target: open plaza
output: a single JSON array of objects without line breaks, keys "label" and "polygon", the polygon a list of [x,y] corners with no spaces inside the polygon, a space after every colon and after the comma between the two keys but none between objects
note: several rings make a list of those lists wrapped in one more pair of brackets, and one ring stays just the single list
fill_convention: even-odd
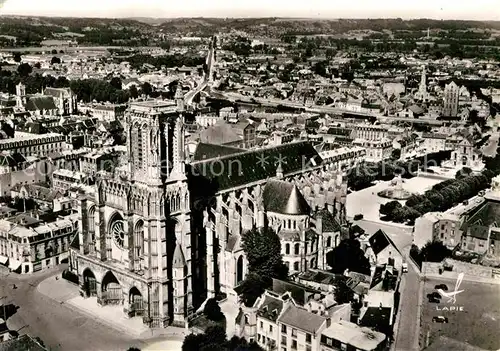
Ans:
[{"label": "open plaza", "polygon": [[[382,181],[370,187],[359,191],[353,192],[347,196],[347,203],[346,207],[347,211],[347,215],[350,219],[359,214],[362,214],[364,219],[370,221],[380,221],[379,210],[381,204],[384,204],[393,200],[381,197],[376,194],[381,191],[386,189],[391,186],[391,181]],[[416,176],[416,177],[409,179],[404,179],[402,185],[404,189],[411,193],[418,194],[422,194],[436,184],[440,183],[444,180],[437,177]],[[405,204],[404,199],[400,203]]]}]

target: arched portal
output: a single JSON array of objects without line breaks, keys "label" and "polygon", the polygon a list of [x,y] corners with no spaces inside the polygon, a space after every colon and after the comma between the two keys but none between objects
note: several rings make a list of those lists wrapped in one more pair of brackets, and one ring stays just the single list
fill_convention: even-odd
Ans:
[{"label": "arched portal", "polygon": [[107,304],[117,304],[121,303],[122,299],[122,290],[119,282],[115,275],[109,270],[105,275],[102,281],[102,294],[103,300]]},{"label": "arched portal", "polygon": [[85,297],[97,296],[97,288],[96,279],[94,273],[88,268],[86,268],[83,273],[83,286]]},{"label": "arched portal", "polygon": [[144,313],[144,303],[142,295],[138,289],[136,288],[138,287],[132,287],[130,290],[129,295],[130,315],[133,316],[142,316]]},{"label": "arched portal", "polygon": [[244,268],[243,255],[242,255],[237,259],[236,270],[236,284],[238,284],[243,280]]}]

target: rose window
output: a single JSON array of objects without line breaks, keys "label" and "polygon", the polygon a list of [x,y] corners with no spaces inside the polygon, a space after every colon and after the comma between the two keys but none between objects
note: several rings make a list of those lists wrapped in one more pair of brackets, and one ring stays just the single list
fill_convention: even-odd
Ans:
[{"label": "rose window", "polygon": [[112,224],[111,229],[111,234],[116,244],[119,248],[124,248],[125,234],[124,224],[122,220],[117,220]]}]

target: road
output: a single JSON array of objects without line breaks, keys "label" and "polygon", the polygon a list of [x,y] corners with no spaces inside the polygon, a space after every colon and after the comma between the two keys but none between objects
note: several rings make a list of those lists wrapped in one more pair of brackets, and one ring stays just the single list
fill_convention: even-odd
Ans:
[{"label": "road", "polygon": [[[147,344],[142,341],[136,340],[105,325],[47,297],[38,292],[36,287],[43,280],[59,271],[64,270],[63,266],[39,272],[32,275],[21,276],[13,273],[8,273],[3,265],[0,269],[0,296],[7,296],[3,301],[7,304],[14,304],[19,307],[16,313],[6,320],[10,330],[18,330],[20,334],[28,334],[34,337],[39,336],[51,351],[67,350],[76,351],[98,350],[103,351],[123,351],[133,346],[142,348]],[[17,289],[11,287],[16,283]]]},{"label": "road", "polygon": [[420,280],[417,272],[413,265],[409,261],[408,268],[408,273],[403,275],[401,285],[402,287],[400,299],[399,320],[398,329],[396,333],[395,344],[394,351],[414,351],[418,350],[418,335],[419,331],[418,327],[419,321],[419,308]]}]

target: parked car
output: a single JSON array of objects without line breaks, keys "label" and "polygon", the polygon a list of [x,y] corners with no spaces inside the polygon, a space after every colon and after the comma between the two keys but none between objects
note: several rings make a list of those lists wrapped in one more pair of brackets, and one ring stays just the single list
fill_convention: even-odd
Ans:
[{"label": "parked car", "polygon": [[356,214],[353,219],[356,221],[358,220],[362,220],[364,218],[363,214]]},{"label": "parked car", "polygon": [[431,303],[440,303],[441,301],[441,300],[435,297],[428,297],[428,302]]},{"label": "parked car", "polygon": [[438,289],[442,289],[444,291],[448,291],[448,287],[444,284],[439,284],[435,286],[436,291]]},{"label": "parked car", "polygon": [[448,318],[443,316],[435,316],[432,318],[432,322],[439,323],[448,323]]},{"label": "parked car", "polygon": [[437,292],[434,292],[427,294],[428,302],[431,303],[440,303],[441,301],[441,295]]},{"label": "parked car", "polygon": [[441,297],[441,295],[437,292],[435,291],[426,295],[428,296],[426,297],[431,298],[435,298],[440,299]]},{"label": "parked car", "polygon": [[402,266],[402,273],[408,273],[408,265],[407,263],[403,263]]}]

